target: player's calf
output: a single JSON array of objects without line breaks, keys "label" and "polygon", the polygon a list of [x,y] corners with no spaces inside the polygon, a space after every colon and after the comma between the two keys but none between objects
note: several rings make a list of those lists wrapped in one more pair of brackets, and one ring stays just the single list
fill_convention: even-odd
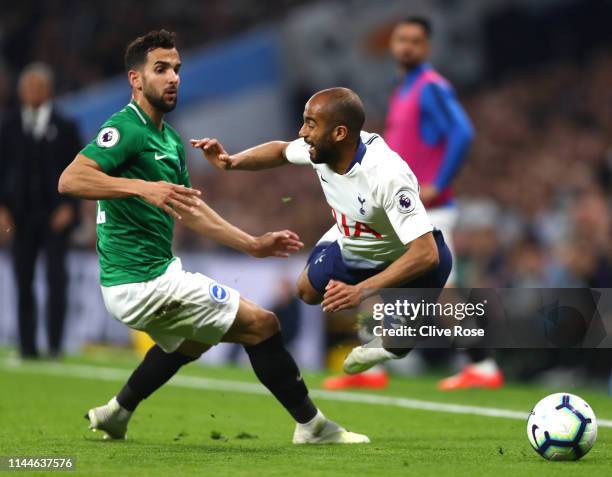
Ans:
[{"label": "player's calf", "polygon": [[274,314],[245,299],[241,298],[239,308],[234,322],[224,337],[223,341],[243,344],[248,355],[255,374],[259,379],[298,422],[304,423],[309,421],[317,415],[317,409],[308,396],[308,391],[295,362],[285,346],[281,335],[279,322]]},{"label": "player's calf", "polygon": [[113,439],[123,439],[127,431],[127,426],[132,414],[140,403],[170,379],[184,365],[199,358],[209,346],[186,339],[176,352],[166,353],[157,344],[150,349],[141,363],[132,374],[117,396],[112,398],[108,404],[90,409],[85,417],[89,420],[91,429],[105,431],[105,437]]},{"label": "player's calf", "polygon": [[366,436],[351,433],[325,418],[309,397],[308,389],[292,356],[285,347],[277,318],[274,314],[245,299],[241,299],[235,322],[222,340],[243,344],[255,373],[260,381],[286,409],[297,423],[294,443],[346,443],[369,442]]},{"label": "player's calf", "polygon": [[207,347],[194,342],[187,341],[182,344],[183,351],[191,353],[190,355],[177,351],[168,354],[157,345],[151,348],[139,366],[132,374],[117,396],[117,400],[121,407],[129,411],[133,412],[142,400],[148,397],[171,378],[184,365],[198,358]]}]

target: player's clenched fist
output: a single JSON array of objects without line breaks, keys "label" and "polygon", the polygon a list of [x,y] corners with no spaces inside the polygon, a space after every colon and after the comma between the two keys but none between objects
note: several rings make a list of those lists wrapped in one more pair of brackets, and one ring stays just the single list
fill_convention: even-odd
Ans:
[{"label": "player's clenched fist", "polygon": [[270,256],[285,258],[292,253],[296,252],[303,248],[304,244],[299,240],[299,236],[294,232],[287,230],[275,232],[269,232],[261,236],[256,238],[251,251],[251,255],[258,258],[262,258]]},{"label": "player's clenched fist", "polygon": [[199,140],[193,139],[189,141],[192,146],[197,149],[202,149],[204,155],[209,162],[218,169],[225,170],[231,169],[232,163],[230,155],[226,151],[221,143],[216,139],[204,138]]},{"label": "player's clenched fist", "polygon": [[147,202],[163,210],[168,214],[178,220],[182,218],[178,212],[177,209],[188,210],[197,205],[199,201],[197,198],[201,193],[199,190],[188,188],[184,186],[170,183],[163,181],[154,182],[142,181],[139,188],[139,196]]}]

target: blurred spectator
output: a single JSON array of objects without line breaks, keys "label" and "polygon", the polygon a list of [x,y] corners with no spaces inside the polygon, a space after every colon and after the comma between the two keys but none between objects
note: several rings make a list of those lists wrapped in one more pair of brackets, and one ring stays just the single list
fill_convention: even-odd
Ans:
[{"label": "blurred spectator", "polygon": [[9,100],[11,87],[10,86],[11,81],[6,67],[0,59],[0,122],[1,122],[9,107]]},{"label": "blurred spectator", "polygon": [[281,18],[291,6],[306,3],[306,0],[270,0],[266,2],[211,0],[196,2],[192,0],[176,0],[169,2],[162,0],[137,1],[53,0],[23,0],[12,3],[10,9],[4,8],[0,20],[0,57],[4,57],[9,68],[17,72],[34,58],[50,63],[57,72],[56,90],[59,94],[84,87],[123,71],[122,56],[115,53],[123,50],[131,39],[148,31],[162,27],[168,30],[180,32],[179,38],[181,49],[192,48],[233,36],[255,26]]},{"label": "blurred spectator", "polygon": [[296,294],[295,285],[292,280],[288,278],[284,278],[279,282],[276,300],[271,309],[276,315],[281,325],[283,332],[283,338],[287,346],[290,346],[297,336],[299,332],[301,324],[301,303]]},{"label": "blurred spectator", "polygon": [[37,256],[41,248],[45,252],[48,289],[47,310],[47,327],[49,354],[56,357],[61,351],[62,337],[66,308],[67,275],[65,264],[65,258],[69,234],[78,219],[77,201],[60,196],[57,191],[57,185],[60,174],[77,153],[81,146],[76,125],[59,114],[52,105],[53,80],[50,68],[43,63],[33,63],[25,68],[19,79],[19,96],[22,107],[6,117],[0,128],[0,230],[13,236],[11,253],[18,292],[19,342],[21,355],[26,358],[38,357],[36,342],[36,303],[33,291],[33,281]]}]

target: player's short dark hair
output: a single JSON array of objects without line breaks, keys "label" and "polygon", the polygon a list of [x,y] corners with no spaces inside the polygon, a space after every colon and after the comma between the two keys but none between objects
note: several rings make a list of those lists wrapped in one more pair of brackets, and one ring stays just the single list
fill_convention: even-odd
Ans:
[{"label": "player's short dark hair", "polygon": [[175,33],[163,29],[159,30],[153,30],[144,35],[137,38],[128,44],[125,53],[124,59],[125,67],[127,71],[137,68],[146,62],[148,52],[158,48],[171,49],[175,47]]},{"label": "player's short dark hair", "polygon": [[399,22],[398,24],[402,25],[407,24],[415,24],[421,26],[425,32],[428,39],[432,36],[433,30],[431,21],[427,18],[423,16],[419,16],[415,15],[416,16],[412,16],[406,17]]},{"label": "player's short dark hair", "polygon": [[321,91],[316,94],[324,94],[326,97],[326,112],[330,127],[336,127],[342,125],[346,126],[350,137],[358,137],[365,122],[365,114],[363,105],[360,98],[355,92],[348,88],[337,87]]}]

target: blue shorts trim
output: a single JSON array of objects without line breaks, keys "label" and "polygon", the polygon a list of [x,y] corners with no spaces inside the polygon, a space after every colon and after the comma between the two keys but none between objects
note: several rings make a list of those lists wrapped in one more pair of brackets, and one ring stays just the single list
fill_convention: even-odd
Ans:
[{"label": "blue shorts trim", "polygon": [[[322,296],[325,292],[325,288],[331,279],[341,281],[350,285],[354,285],[363,281],[380,272],[380,269],[356,269],[347,266],[343,260],[338,242],[328,244],[319,244],[312,251],[308,259],[308,277],[311,284]],[[444,288],[452,267],[452,256],[444,240],[442,233],[438,230],[434,230],[433,234],[438,248],[439,258],[439,263],[437,267],[398,288]]]}]

